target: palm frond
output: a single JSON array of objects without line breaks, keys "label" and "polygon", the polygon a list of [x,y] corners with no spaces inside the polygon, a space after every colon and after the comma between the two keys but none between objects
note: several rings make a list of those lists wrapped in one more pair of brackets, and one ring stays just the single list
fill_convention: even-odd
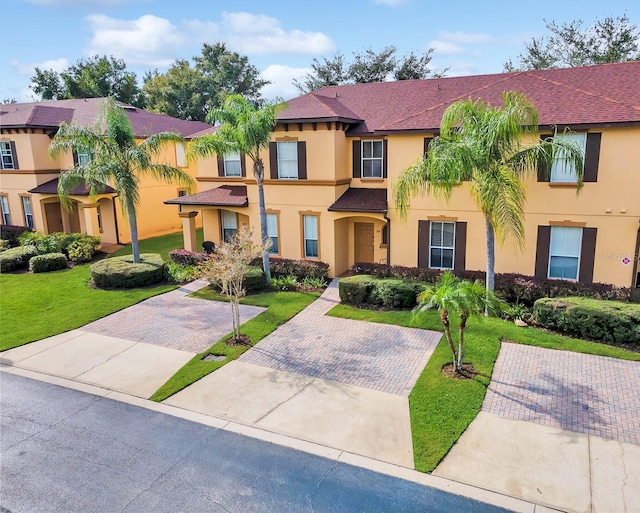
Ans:
[{"label": "palm frond", "polygon": [[161,132],[149,136],[139,145],[144,148],[147,153],[152,156],[156,156],[160,153],[162,149],[167,143],[184,144],[185,140],[180,134],[173,132]]}]

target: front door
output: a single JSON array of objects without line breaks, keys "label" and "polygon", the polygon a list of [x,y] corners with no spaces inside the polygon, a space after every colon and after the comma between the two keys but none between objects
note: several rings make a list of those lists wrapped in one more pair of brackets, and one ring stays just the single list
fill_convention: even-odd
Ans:
[{"label": "front door", "polygon": [[374,223],[355,223],[355,263],[373,263],[374,259]]},{"label": "front door", "polygon": [[59,202],[53,203],[45,203],[44,206],[48,234],[64,231],[61,210],[61,206]]}]

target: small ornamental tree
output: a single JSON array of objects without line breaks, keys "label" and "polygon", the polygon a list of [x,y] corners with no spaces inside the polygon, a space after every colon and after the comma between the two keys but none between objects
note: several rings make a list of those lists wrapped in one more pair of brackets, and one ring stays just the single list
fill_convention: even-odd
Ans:
[{"label": "small ornamental tree", "polygon": [[232,237],[218,245],[214,253],[199,265],[204,277],[221,288],[221,294],[227,297],[231,306],[233,331],[232,342],[236,343],[241,341],[240,334],[240,316],[239,307],[241,298],[246,294],[243,285],[243,279],[249,268],[251,262],[262,255],[263,251],[268,251],[269,245],[259,245],[255,243],[252,232],[242,228]]}]

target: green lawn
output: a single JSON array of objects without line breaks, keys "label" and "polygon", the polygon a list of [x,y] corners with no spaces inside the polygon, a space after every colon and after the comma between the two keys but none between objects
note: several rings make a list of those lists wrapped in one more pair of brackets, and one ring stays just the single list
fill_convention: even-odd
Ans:
[{"label": "green lawn", "polygon": [[[243,304],[265,307],[269,309],[241,325],[241,333],[249,336],[254,345],[314,301],[320,295],[316,293],[296,292],[265,292],[246,297],[242,300]],[[173,376],[152,396],[151,400],[160,402],[219,368],[229,362],[236,359],[250,347],[243,346],[228,346],[225,341],[230,338],[229,334],[213,345],[206,351],[197,355],[184,366]],[[197,298],[217,300],[221,297],[211,289],[206,288],[190,295]],[[225,359],[221,361],[205,361],[201,359],[208,354],[224,355]]]},{"label": "green lawn", "polygon": [[[177,232],[171,234],[145,239],[140,241],[140,253],[159,253],[165,261],[169,260],[168,254],[171,250],[184,247],[183,232]],[[111,256],[122,256],[132,254],[131,244],[127,244],[122,248],[113,253]],[[203,229],[196,229],[196,236],[198,248],[201,251],[203,240]]]},{"label": "green lawn", "polygon": [[[448,452],[480,410],[499,350],[501,339],[551,349],[559,349],[631,360],[640,361],[640,354],[611,346],[552,334],[532,328],[519,328],[512,323],[498,318],[475,317],[469,320],[465,336],[465,361],[471,362],[479,373],[474,380],[455,380],[444,376],[441,372],[442,367],[451,361],[451,353],[444,338],[440,342],[419,378],[409,397],[415,464],[417,470],[430,473]],[[344,305],[337,305],[327,314],[331,316],[443,331],[437,311],[428,311],[416,320],[410,311],[375,311],[355,308]],[[452,328],[457,329],[457,319],[452,319]]]},{"label": "green lawn", "polygon": [[0,350],[5,350],[80,327],[107,315],[137,303],[152,296],[166,292],[176,287],[171,285],[162,285],[142,289],[110,291],[93,289],[87,285],[90,277],[90,264],[82,264],[71,269],[47,273],[31,274],[12,274],[4,273],[0,275],[0,327],[1,331]]}]

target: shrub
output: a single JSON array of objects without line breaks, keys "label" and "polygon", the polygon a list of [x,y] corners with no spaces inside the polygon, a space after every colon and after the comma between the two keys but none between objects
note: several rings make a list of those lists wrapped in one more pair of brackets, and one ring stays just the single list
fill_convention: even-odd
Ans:
[{"label": "shrub", "polygon": [[56,237],[47,235],[37,232],[25,232],[19,236],[20,246],[31,246],[36,248],[38,254],[57,253],[61,252],[60,242]]},{"label": "shrub", "polygon": [[166,268],[167,278],[170,283],[181,284],[190,282],[196,279],[200,276],[200,272],[197,266],[179,264],[172,261],[166,264]]},{"label": "shrub", "polygon": [[380,279],[376,280],[368,298],[368,303],[389,308],[413,308],[417,303],[416,296],[424,290],[424,285],[414,281],[405,280],[390,278],[386,279]]},{"label": "shrub", "polygon": [[631,343],[640,345],[640,305],[613,301],[607,301],[584,298],[543,298],[536,301],[534,308],[534,315],[537,325],[578,337],[619,344]]},{"label": "shrub", "polygon": [[287,275],[285,276],[276,277],[271,280],[271,286],[278,290],[285,291],[289,291],[296,290],[300,284],[297,278],[293,275]]},{"label": "shrub", "polygon": [[27,267],[30,259],[37,255],[37,250],[33,246],[21,247],[21,246],[9,249],[0,253],[0,272],[7,272]]},{"label": "shrub", "polygon": [[[270,265],[272,277],[278,277],[291,275],[295,276],[298,280],[302,280],[306,277],[315,278],[320,278],[325,281],[328,281],[329,265],[321,261],[305,260],[298,260],[279,258],[270,258]],[[260,265],[261,260],[257,260],[253,265]]]},{"label": "shrub", "polygon": [[68,245],[67,249],[67,253],[70,260],[76,263],[86,262],[91,261],[100,243],[100,238],[86,235],[85,236],[76,240]]},{"label": "shrub", "polygon": [[4,251],[10,248],[11,247],[8,240],[0,239],[0,252]]},{"label": "shrub", "polygon": [[339,288],[339,295],[341,302],[356,306],[367,304],[369,296],[375,284],[375,278],[367,275],[359,275],[340,279],[338,286]]},{"label": "shrub", "polygon": [[67,268],[67,257],[62,253],[49,253],[42,255],[36,255],[29,260],[29,270],[34,273],[48,272]]},{"label": "shrub", "polygon": [[250,266],[247,271],[244,275],[243,282],[243,288],[248,292],[254,292],[262,289],[266,286],[266,282],[263,270],[260,267]]},{"label": "shrub", "polygon": [[200,253],[194,252],[184,249],[175,249],[169,252],[169,256],[172,262],[182,265],[195,266],[207,259],[210,256],[205,253]]},{"label": "shrub", "polygon": [[105,288],[132,288],[152,285],[163,281],[165,274],[165,265],[160,254],[140,254],[140,263],[134,263],[131,255],[119,257],[114,257],[101,260],[91,265],[91,276],[95,286]]},{"label": "shrub", "polygon": [[6,225],[2,224],[0,227],[0,239],[8,241],[10,246],[13,247],[20,245],[19,240],[20,235],[25,232],[30,232],[35,231],[30,228],[23,226],[10,225]]},{"label": "shrub", "polygon": [[325,279],[317,277],[305,277],[302,281],[302,288],[307,289],[314,290],[318,290],[323,289],[328,285]]}]

